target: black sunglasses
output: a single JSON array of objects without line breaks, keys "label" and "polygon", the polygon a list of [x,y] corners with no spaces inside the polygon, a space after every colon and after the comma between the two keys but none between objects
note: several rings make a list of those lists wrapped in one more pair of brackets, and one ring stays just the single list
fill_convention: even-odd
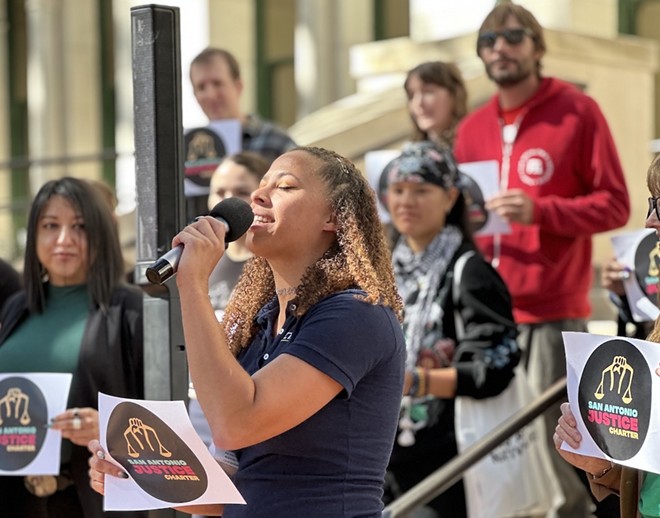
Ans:
[{"label": "black sunglasses", "polygon": [[653,210],[655,210],[656,217],[660,220],[660,211],[658,208],[658,202],[660,199],[660,197],[649,197],[648,199],[648,203],[647,220]]},{"label": "black sunglasses", "polygon": [[533,33],[530,29],[524,28],[517,28],[515,29],[505,29],[501,31],[488,31],[479,34],[477,44],[478,48],[490,48],[494,47],[496,42],[499,37],[503,37],[508,45],[517,45],[521,43],[526,35],[533,37]]}]

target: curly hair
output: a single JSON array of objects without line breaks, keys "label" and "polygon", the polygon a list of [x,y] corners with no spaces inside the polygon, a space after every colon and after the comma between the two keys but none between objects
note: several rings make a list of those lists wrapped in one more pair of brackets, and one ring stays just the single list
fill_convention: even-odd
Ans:
[{"label": "curly hair", "polygon": [[[299,147],[292,150],[305,152],[317,159],[320,165],[315,172],[326,187],[328,199],[336,218],[337,229],[335,242],[316,263],[310,265],[304,273],[294,299],[296,316],[301,317],[317,302],[334,293],[351,288],[358,288],[365,292],[361,299],[372,304],[381,304],[391,307],[401,320],[403,306],[397,291],[391,264],[391,257],[378,215],[375,194],[364,177],[352,162],[332,151],[316,147]],[[245,266],[226,309],[222,322],[226,332],[230,349],[235,354],[248,345],[256,332],[255,318],[261,307],[274,297],[275,284],[272,271],[266,260],[260,257],[253,257]]]}]

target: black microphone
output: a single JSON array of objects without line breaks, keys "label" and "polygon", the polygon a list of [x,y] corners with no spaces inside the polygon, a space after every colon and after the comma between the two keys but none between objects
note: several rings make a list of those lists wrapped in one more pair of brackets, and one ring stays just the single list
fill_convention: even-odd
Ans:
[{"label": "black microphone", "polygon": [[[227,198],[218,203],[208,214],[226,225],[227,231],[225,235],[225,243],[234,241],[244,234],[250,227],[254,219],[254,215],[248,203],[238,198]],[[146,278],[153,284],[162,284],[177,272],[178,265],[183,249],[183,245],[179,245],[162,256],[150,266],[146,270]]]}]

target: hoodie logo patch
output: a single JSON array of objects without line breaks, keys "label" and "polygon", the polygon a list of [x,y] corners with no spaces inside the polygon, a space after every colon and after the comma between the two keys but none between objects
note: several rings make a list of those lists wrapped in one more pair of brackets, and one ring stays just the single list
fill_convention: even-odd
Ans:
[{"label": "hoodie logo patch", "polygon": [[538,148],[526,150],[521,156],[518,163],[518,173],[521,180],[524,184],[531,186],[537,186],[545,184],[552,178],[554,171],[554,164],[550,155],[545,150]]}]

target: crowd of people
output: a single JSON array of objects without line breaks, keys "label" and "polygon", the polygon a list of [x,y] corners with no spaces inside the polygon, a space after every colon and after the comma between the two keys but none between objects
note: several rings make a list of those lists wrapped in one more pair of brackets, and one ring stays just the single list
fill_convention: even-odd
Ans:
[{"label": "crowd of people", "polygon": [[[408,71],[404,84],[412,130],[410,139],[383,171],[375,194],[353,162],[329,149],[296,146],[283,129],[239,110],[242,81],[237,60],[225,49],[206,49],[193,60],[189,72],[195,95],[208,120],[239,119],[242,129],[242,151],[224,158],[210,180],[208,208],[229,197],[250,202],[255,218],[246,234],[225,247],[226,225],[211,217],[196,218],[175,237],[172,246],[184,245],[176,276],[191,383],[190,417],[205,444],[235,453],[238,468],[232,479],[248,504],[180,507],[190,514],[261,517],[314,516],[381,516],[382,508],[457,455],[454,402],[458,396],[485,400],[505,391],[519,363],[525,369],[532,394],[539,395],[567,373],[562,331],[587,331],[592,283],[592,235],[626,225],[631,204],[617,150],[598,103],[572,85],[541,73],[546,47],[542,26],[526,8],[509,2],[496,4],[480,26],[475,50],[497,92],[481,107],[469,113],[466,85],[457,66],[441,61],[423,62]],[[74,374],[67,409],[51,422],[63,437],[61,471],[57,477],[0,477],[0,490],[16,496],[10,503],[11,516],[100,516],[106,476],[127,476],[106,454],[99,442],[97,393],[143,398],[142,299],[139,287],[128,286],[111,205],[89,181],[66,177],[42,185],[30,210],[23,279],[3,263],[0,323],[0,372],[66,372]],[[574,518],[619,516],[660,516],[660,477],[561,450],[563,441],[577,449],[581,438],[567,402],[544,412],[545,439],[562,498],[553,515]],[[489,236],[474,231],[462,162],[497,161],[500,191],[485,201],[485,209],[497,215],[511,230]],[[463,485],[460,481],[426,505],[430,517],[469,517]],[[602,283],[613,295],[623,321],[632,321],[622,287],[623,268],[615,259],[603,267]],[[651,196],[646,226],[659,230],[660,159],[655,159],[646,177]],[[387,208],[396,237],[388,241],[377,212],[376,198]],[[637,337],[644,337],[652,326],[639,326]],[[660,342],[657,328],[648,339]]]}]

